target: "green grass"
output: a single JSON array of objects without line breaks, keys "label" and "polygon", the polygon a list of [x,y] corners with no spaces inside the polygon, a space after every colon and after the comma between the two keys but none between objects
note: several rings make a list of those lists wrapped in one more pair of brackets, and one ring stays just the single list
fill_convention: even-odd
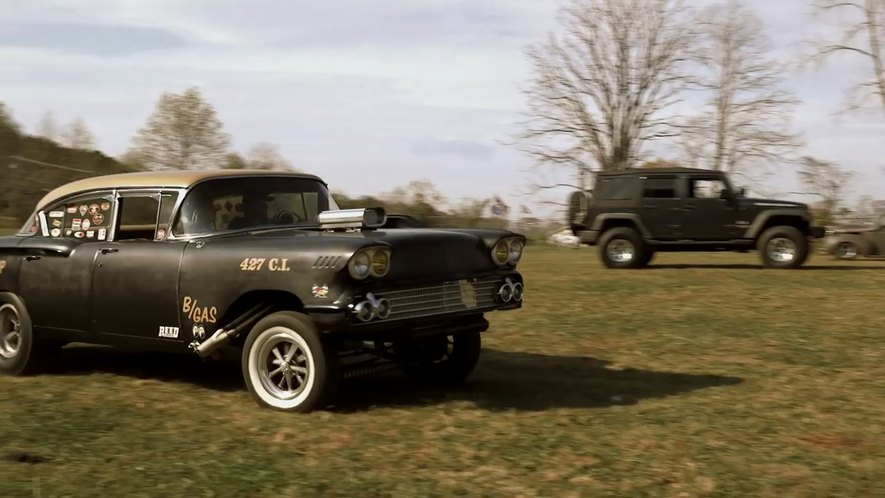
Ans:
[{"label": "green grass", "polygon": [[530,248],[521,266],[527,280],[527,302],[521,311],[493,314],[480,367],[465,386],[449,391],[418,388],[396,373],[348,381],[339,407],[307,415],[289,415],[257,408],[245,393],[238,367],[221,364],[200,368],[191,359],[80,348],[68,349],[48,376],[0,379],[0,496],[472,496],[743,496],[762,497],[885,496],[885,345],[883,341],[885,264],[876,262],[836,263],[816,255],[805,270],[761,270],[756,253],[659,255],[648,270],[618,271],[601,268],[592,250]]}]

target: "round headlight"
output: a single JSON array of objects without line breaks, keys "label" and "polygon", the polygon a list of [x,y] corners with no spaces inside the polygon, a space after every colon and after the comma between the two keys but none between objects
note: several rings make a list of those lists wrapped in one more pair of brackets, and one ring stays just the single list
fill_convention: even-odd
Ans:
[{"label": "round headlight", "polygon": [[362,251],[355,254],[348,264],[351,275],[358,280],[362,280],[369,276],[371,268],[371,259],[368,253],[364,251]]},{"label": "round headlight", "polygon": [[524,244],[521,240],[517,239],[513,239],[510,243],[509,248],[509,254],[508,261],[512,264],[517,263],[520,259],[524,248]]},{"label": "round headlight", "polygon": [[385,276],[388,272],[390,268],[390,253],[384,249],[380,249],[375,251],[371,258],[371,275],[377,278]]},{"label": "round headlight", "polygon": [[501,266],[507,263],[509,256],[510,252],[509,247],[506,240],[500,240],[494,247],[492,252],[492,256],[496,264]]}]

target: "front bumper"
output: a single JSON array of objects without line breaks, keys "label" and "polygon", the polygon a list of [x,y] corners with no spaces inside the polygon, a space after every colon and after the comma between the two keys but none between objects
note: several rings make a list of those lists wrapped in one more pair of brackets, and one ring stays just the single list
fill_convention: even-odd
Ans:
[{"label": "front bumper", "polygon": [[[481,316],[487,312],[520,309],[524,298],[524,284],[521,275],[515,271],[502,273],[468,276],[457,276],[442,282],[415,282],[397,285],[380,282],[353,290],[346,299],[339,301],[340,305],[337,309],[308,310],[319,329],[326,332],[373,333],[394,330],[415,330],[440,325],[444,327],[446,322]],[[358,305],[366,306],[373,302],[378,303],[384,299],[389,306],[387,314],[375,313],[369,318],[358,316]],[[514,292],[508,296],[507,289]]]}]

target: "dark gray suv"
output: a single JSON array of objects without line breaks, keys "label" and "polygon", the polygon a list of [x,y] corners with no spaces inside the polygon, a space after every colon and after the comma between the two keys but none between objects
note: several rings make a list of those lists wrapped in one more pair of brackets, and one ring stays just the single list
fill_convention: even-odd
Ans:
[{"label": "dark gray suv", "polygon": [[812,216],[807,204],[775,200],[753,199],[744,196],[744,189],[735,189],[724,172],[710,170],[686,168],[632,169],[597,173],[592,193],[578,191],[571,193],[568,224],[584,245],[599,246],[601,262],[611,268],[634,268],[646,266],[658,251],[738,251],[759,250],[763,264],[767,267],[782,268],[797,268],[805,262],[809,253],[809,238],[823,238],[825,228],[812,225]]}]

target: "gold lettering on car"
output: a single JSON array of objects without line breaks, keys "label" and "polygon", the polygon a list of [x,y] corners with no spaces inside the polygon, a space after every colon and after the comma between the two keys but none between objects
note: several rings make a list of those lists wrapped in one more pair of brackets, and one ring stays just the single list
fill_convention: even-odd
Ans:
[{"label": "gold lettering on car", "polygon": [[198,300],[185,296],[183,300],[182,312],[186,314],[187,318],[195,324],[208,323],[216,323],[217,317],[217,307],[200,307]]},{"label": "gold lettering on car", "polygon": [[263,267],[272,272],[289,272],[288,259],[286,258],[245,258],[239,265],[242,271],[261,271]]},{"label": "gold lettering on car", "polygon": [[4,260],[0,260],[0,274],[1,276],[4,270],[7,265],[7,262]]},{"label": "gold lettering on car", "polygon": [[291,270],[288,266],[288,259],[270,258],[268,266],[269,271],[276,272],[287,272]]}]

